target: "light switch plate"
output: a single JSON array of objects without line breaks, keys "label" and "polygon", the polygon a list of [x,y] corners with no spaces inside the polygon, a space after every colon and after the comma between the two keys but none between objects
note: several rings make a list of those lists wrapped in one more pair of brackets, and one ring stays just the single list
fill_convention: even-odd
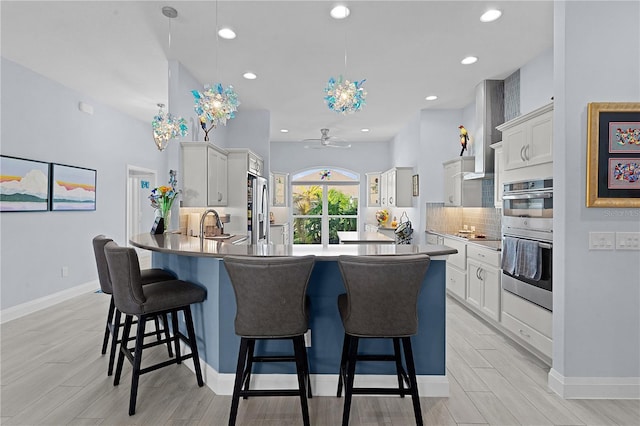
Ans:
[{"label": "light switch plate", "polygon": [[615,232],[589,232],[589,250],[615,250]]},{"label": "light switch plate", "polygon": [[616,250],[640,250],[640,232],[616,232]]}]

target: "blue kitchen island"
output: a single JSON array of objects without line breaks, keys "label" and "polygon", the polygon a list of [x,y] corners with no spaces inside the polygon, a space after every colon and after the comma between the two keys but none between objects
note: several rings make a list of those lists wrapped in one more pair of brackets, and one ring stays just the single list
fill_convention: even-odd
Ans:
[{"label": "blue kitchen island", "polygon": [[[234,333],[235,299],[233,289],[222,259],[226,255],[259,256],[301,256],[312,254],[317,257],[307,290],[311,303],[309,325],[311,330],[308,351],[312,386],[316,395],[335,395],[344,332],[337,307],[337,298],[345,289],[337,262],[338,255],[356,255],[429,254],[432,260],[424,280],[418,303],[419,327],[417,335],[412,338],[420,396],[448,396],[449,389],[445,366],[445,269],[447,255],[456,253],[455,249],[439,245],[399,245],[379,244],[337,245],[240,245],[177,234],[166,233],[161,235],[141,234],[130,239],[131,245],[152,251],[152,266],[172,271],[181,279],[201,285],[208,291],[205,302],[192,307],[205,383],[217,394],[230,395],[232,391],[240,338]],[[286,363],[256,364],[251,386],[260,387],[296,387],[295,367]],[[369,363],[358,364],[358,382],[372,387],[397,385],[394,363]],[[288,341],[261,341],[256,346],[256,354],[290,353],[292,349]],[[361,353],[393,352],[391,342],[375,339],[363,339],[360,346]]]}]

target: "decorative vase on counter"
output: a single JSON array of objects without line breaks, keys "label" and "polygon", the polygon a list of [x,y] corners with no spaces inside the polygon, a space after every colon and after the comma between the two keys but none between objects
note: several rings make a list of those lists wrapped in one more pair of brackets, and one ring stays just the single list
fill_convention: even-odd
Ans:
[{"label": "decorative vase on counter", "polygon": [[375,216],[379,227],[384,227],[387,222],[389,218],[389,214],[387,210],[385,210],[387,209],[377,210]]},{"label": "decorative vase on counter", "polygon": [[[175,170],[170,170],[169,173],[170,177],[168,186],[161,186],[153,189],[149,198],[151,202],[151,206],[156,209],[156,218],[152,232],[156,234],[169,231],[168,230],[170,222],[171,208],[180,191],[176,189],[177,182]],[[162,229],[159,229],[161,224],[159,219],[162,219]]]}]

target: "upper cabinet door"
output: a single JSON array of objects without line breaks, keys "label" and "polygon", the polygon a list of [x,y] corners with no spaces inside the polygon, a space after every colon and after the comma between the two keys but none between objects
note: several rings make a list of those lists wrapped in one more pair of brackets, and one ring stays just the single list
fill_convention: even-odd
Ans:
[{"label": "upper cabinet door", "polygon": [[288,206],[288,195],[289,175],[285,173],[274,172],[270,174],[271,186],[271,205],[275,207],[284,207]]},{"label": "upper cabinet door", "polygon": [[377,172],[373,173],[366,173],[367,183],[367,207],[377,207],[381,206],[381,193],[380,189],[381,173]]}]

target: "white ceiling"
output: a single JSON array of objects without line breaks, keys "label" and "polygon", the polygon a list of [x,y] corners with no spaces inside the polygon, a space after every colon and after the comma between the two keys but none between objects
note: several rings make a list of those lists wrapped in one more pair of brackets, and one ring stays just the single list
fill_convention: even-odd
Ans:
[{"label": "white ceiling", "polygon": [[[233,85],[241,103],[238,114],[244,109],[268,109],[271,113],[271,140],[282,141],[320,137],[319,128],[330,127],[331,134],[351,141],[390,140],[419,110],[461,108],[473,102],[474,85],[485,79],[503,79],[551,46],[553,41],[553,2],[543,1],[345,1],[352,11],[348,19],[338,21],[331,18],[328,13],[336,1],[93,1],[4,1],[0,3],[2,56],[140,119],[149,121],[157,111],[156,104],[167,100],[167,59],[179,60],[203,84],[220,82]],[[361,112],[344,116],[328,110],[323,99],[328,77],[343,74],[350,80],[366,79],[367,103]],[[491,6],[503,10],[503,17],[494,23],[480,23],[479,16]],[[229,26],[237,32],[236,40],[216,39],[216,7],[218,27]],[[160,12],[167,4],[177,9],[179,16],[171,21]],[[459,61],[469,55],[480,57],[476,65],[462,66]],[[245,80],[241,74],[250,70],[258,75],[258,80]],[[438,94],[439,99],[430,103],[424,99],[429,94]],[[368,134],[359,131],[364,127],[372,129]],[[288,134],[279,133],[281,128],[290,129]],[[345,46],[347,54],[347,68],[345,74]]]}]

